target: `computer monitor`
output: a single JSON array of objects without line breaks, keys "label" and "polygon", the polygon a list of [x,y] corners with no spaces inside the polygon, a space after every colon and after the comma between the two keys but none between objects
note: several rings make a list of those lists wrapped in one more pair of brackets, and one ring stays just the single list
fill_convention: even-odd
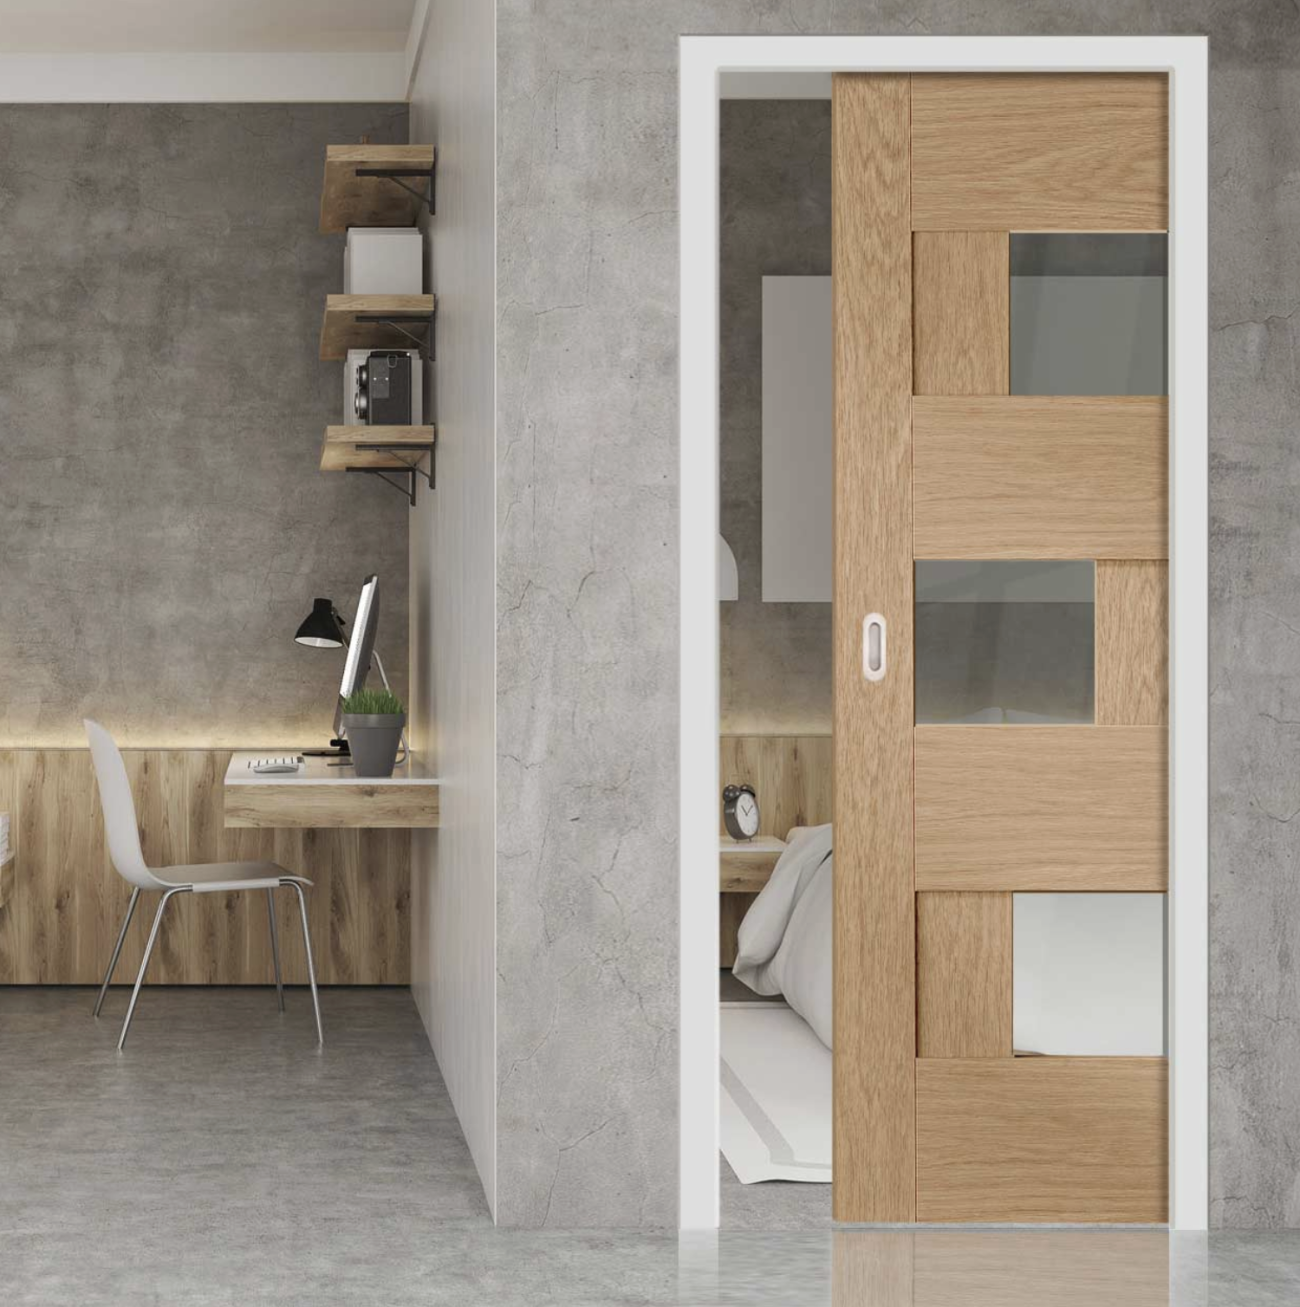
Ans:
[{"label": "computer monitor", "polygon": [[334,720],[334,735],[338,737],[342,729],[342,703],[347,696],[364,687],[373,656],[377,628],[379,599],[377,577],[371,574],[363,583],[354,619],[352,634],[348,647]]}]

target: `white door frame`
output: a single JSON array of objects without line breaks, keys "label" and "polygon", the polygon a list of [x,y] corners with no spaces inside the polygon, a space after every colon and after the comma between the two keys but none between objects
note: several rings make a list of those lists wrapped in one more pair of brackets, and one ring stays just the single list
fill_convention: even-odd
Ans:
[{"label": "white door frame", "polygon": [[1170,1073],[1170,1226],[1183,1231],[1208,1227],[1208,599],[1207,294],[1208,41],[1200,37],[922,37],[695,36],[680,38],[680,759],[680,1227],[713,1230],[719,1222],[718,1114],[719,1075],[717,828],[719,707],[716,551],[719,512],[718,431],[719,329],[719,77],[725,72],[954,71],[1166,72],[1170,74],[1170,509],[1171,513],[1169,1035]]}]

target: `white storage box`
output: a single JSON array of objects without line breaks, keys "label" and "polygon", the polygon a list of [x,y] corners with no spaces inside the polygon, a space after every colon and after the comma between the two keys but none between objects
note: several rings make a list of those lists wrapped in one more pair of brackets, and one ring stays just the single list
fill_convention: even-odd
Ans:
[{"label": "white storage box", "polygon": [[344,261],[344,293],[358,295],[374,294],[392,295],[421,294],[423,287],[423,237],[419,229],[412,227],[348,228]]}]

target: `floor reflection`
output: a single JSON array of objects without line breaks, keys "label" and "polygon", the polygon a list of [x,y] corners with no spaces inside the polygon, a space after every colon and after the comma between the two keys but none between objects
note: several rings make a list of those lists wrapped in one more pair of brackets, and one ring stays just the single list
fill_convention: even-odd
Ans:
[{"label": "floor reflection", "polygon": [[1300,1303],[1300,1231],[1219,1231],[1206,1234],[1137,1230],[1026,1229],[845,1230],[789,1233],[729,1232],[683,1236],[678,1245],[677,1303],[700,1307],[740,1304],[753,1307],[1021,1307],[1295,1307]]},{"label": "floor reflection", "polygon": [[1169,1307],[1170,1243],[1167,1233],[1147,1231],[1071,1231],[1049,1230],[959,1231],[920,1230],[915,1232],[837,1231],[832,1238],[832,1303],[837,1307],[1015,1307],[1048,1304],[1067,1307]]}]

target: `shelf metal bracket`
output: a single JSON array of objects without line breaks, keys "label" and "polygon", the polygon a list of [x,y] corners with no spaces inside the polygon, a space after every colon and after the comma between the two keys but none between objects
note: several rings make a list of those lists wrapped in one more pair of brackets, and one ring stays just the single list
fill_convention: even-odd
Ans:
[{"label": "shelf metal bracket", "polygon": [[[428,213],[432,216],[436,213],[436,157],[434,164],[427,168],[361,167],[355,169],[355,176],[360,177],[380,177],[388,179],[406,191],[427,208]],[[421,191],[403,181],[404,177],[413,177],[424,178],[426,182],[425,189]]]},{"label": "shelf metal bracket", "polygon": [[[355,447],[360,452],[378,452],[385,453],[405,464],[405,470],[372,468],[368,467],[346,467],[348,473],[363,473],[376,476],[406,496],[410,507],[415,508],[417,501],[417,477],[423,477],[431,491],[436,489],[436,442],[420,445],[403,444],[399,446],[382,443],[364,443],[358,442]],[[420,460],[426,452],[429,458],[428,467],[420,466]],[[405,477],[405,484],[393,479],[389,472]],[[415,454],[414,460],[408,460],[404,455]]]},{"label": "shelf metal bracket", "polygon": [[[429,362],[436,362],[435,309],[434,313],[359,313],[354,315],[354,323],[378,324],[387,326],[401,334],[418,348]],[[413,323],[422,325],[424,329],[423,338],[404,327],[402,323]]]}]

